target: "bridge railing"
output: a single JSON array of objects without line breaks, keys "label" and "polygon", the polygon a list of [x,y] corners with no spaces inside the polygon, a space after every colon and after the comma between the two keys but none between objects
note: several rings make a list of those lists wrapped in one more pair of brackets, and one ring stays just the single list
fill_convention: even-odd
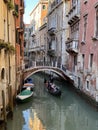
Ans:
[{"label": "bridge railing", "polygon": [[[74,80],[75,77],[74,74],[67,69],[66,66],[62,65],[59,63],[55,62],[51,62],[51,64],[48,60],[47,62],[45,61],[46,62],[40,61],[32,61],[32,63],[28,64],[29,65],[24,68],[26,69],[30,69],[28,68],[36,67],[41,66],[39,67],[44,66],[49,66],[47,67],[51,66],[49,67],[54,67],[58,69],[59,72],[59,69],[63,71],[70,79]],[[60,70],[60,72],[61,72],[61,71]]]},{"label": "bridge railing", "polygon": [[25,69],[38,66],[49,66],[56,67],[60,68],[61,66],[59,63],[55,62],[51,62],[51,64],[48,60],[47,62],[45,61],[46,62],[40,61],[32,61],[32,63],[25,65]]}]

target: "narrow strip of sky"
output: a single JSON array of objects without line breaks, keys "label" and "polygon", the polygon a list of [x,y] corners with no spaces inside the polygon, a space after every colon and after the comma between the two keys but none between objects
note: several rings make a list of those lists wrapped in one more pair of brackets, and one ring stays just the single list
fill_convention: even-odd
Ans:
[{"label": "narrow strip of sky", "polygon": [[24,18],[24,22],[25,24],[29,24],[30,22],[30,14],[31,12],[37,4],[39,0],[24,0],[25,4],[25,9]]}]

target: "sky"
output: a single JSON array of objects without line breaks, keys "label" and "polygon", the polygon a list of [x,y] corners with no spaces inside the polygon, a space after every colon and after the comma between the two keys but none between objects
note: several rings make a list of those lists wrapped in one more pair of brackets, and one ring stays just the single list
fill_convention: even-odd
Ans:
[{"label": "sky", "polygon": [[24,18],[24,22],[25,24],[29,24],[30,22],[30,14],[31,12],[37,4],[39,0],[24,0],[25,4],[25,9]]}]

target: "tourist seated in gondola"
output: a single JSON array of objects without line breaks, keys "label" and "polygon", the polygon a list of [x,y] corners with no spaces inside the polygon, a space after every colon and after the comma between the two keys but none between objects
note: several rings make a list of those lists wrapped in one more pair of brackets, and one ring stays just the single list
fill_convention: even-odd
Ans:
[{"label": "tourist seated in gondola", "polygon": [[53,84],[52,83],[51,87],[54,92],[57,91],[57,87]]}]

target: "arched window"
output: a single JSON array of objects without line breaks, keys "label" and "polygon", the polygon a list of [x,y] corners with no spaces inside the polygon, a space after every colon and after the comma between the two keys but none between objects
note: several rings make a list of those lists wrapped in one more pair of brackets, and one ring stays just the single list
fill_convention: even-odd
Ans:
[{"label": "arched window", "polygon": [[3,68],[1,72],[1,79],[4,79],[5,73],[5,69]]}]

